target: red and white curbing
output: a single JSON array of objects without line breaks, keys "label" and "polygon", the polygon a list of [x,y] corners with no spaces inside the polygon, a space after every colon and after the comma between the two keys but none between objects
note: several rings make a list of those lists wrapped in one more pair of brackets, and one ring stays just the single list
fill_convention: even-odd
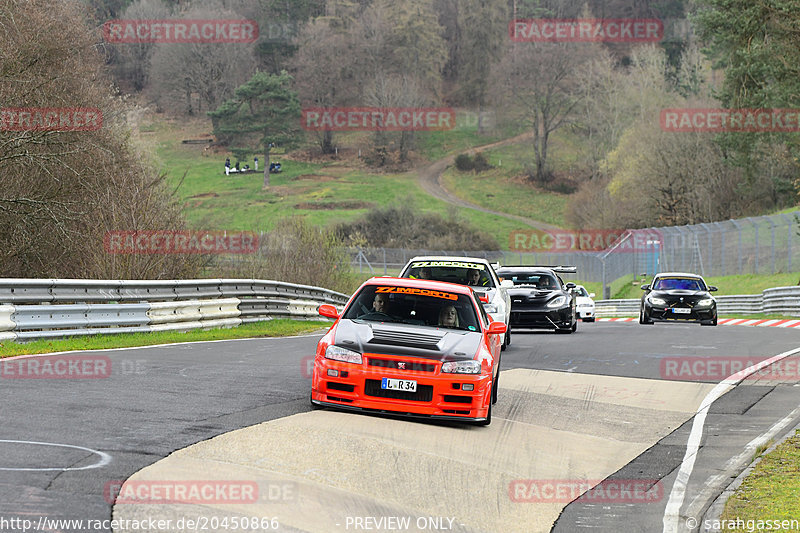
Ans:
[{"label": "red and white curbing", "polygon": [[[788,319],[718,319],[718,325],[735,325],[748,326],[771,327],[776,327],[791,328],[800,327],[800,320]],[[638,318],[632,317],[626,317],[624,318],[597,318],[598,321],[625,322],[638,322]]]}]

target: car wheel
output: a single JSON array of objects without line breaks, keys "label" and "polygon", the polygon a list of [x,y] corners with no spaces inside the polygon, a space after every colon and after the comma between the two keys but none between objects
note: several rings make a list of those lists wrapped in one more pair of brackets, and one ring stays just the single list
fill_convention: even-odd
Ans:
[{"label": "car wheel", "polygon": [[639,323],[642,324],[653,324],[653,321],[649,319],[649,318],[646,314],[643,307],[641,309],[640,307]]},{"label": "car wheel", "polygon": [[477,425],[482,426],[486,426],[490,425],[492,416],[492,402],[490,402],[486,418],[484,421],[477,422]]},{"label": "car wheel", "polygon": [[577,318],[576,318],[572,325],[571,332],[575,332],[577,329],[577,322],[578,324]]},{"label": "car wheel", "polygon": [[595,318],[593,317],[590,318],[588,317],[584,319],[583,318],[584,322],[595,322]]},{"label": "car wheel", "polygon": [[499,385],[498,386],[499,378],[499,366],[498,368],[498,373],[494,381],[492,389],[492,398],[491,403],[493,404],[497,402]]},{"label": "car wheel", "polygon": [[717,317],[716,317],[711,321],[707,321],[701,322],[701,326],[717,326]]}]

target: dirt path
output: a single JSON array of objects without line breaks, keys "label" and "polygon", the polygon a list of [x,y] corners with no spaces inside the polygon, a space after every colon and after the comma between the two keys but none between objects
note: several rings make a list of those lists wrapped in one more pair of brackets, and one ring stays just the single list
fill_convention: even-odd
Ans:
[{"label": "dirt path", "polygon": [[[449,156],[420,169],[419,170],[419,183],[427,193],[441,200],[454,205],[504,217],[521,222],[535,229],[548,230],[559,229],[556,226],[522,216],[491,210],[465,200],[458,197],[446,189],[441,182],[441,176],[447,167],[454,164],[455,156]],[[533,133],[529,132],[511,138],[473,148],[469,153],[474,153],[531,139]]]}]

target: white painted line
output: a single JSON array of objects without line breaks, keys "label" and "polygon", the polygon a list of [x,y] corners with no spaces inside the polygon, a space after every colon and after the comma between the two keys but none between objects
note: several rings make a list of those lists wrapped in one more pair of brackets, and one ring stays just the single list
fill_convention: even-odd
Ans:
[{"label": "white painted line", "polygon": [[83,467],[56,467],[34,468],[26,468],[0,467],[0,471],[76,471],[100,468],[110,463],[111,456],[103,452],[84,447],[72,445],[32,441],[12,440],[0,440],[0,443],[27,444],[45,446],[58,447],[82,450],[100,456],[99,462]]},{"label": "white painted line", "polygon": [[722,473],[712,476],[704,482],[704,487],[690,504],[687,510],[687,517],[699,518],[697,516],[708,500],[712,498],[717,492],[720,483],[730,479],[739,466],[745,461],[761,446],[765,444],[792,422],[800,413],[800,407],[797,407],[788,415],[774,424],[767,431],[751,440],[744,448],[741,453],[733,457],[727,462],[723,468]]},{"label": "white painted line", "polygon": [[672,488],[663,519],[663,533],[677,533],[685,531],[686,525],[679,529],[679,522],[681,521],[680,510],[683,505],[686,491],[703,434],[703,429],[708,410],[713,403],[737,384],[750,375],[773,363],[800,352],[800,347],[792,350],[773,356],[734,374],[717,384],[706,396],[696,412],[688,440],[685,454],[678,474]]}]

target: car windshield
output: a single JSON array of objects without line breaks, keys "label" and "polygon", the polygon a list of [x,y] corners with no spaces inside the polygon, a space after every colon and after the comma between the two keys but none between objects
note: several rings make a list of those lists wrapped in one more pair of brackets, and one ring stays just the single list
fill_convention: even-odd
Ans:
[{"label": "car windshield", "polygon": [[479,324],[473,300],[466,295],[422,288],[391,286],[374,286],[370,285],[363,288],[345,312],[342,318],[353,320],[377,322],[390,322],[413,325],[430,326],[470,331],[480,331]]},{"label": "car windshield", "polygon": [[704,284],[699,279],[685,278],[661,278],[656,283],[654,287],[655,290],[683,290],[700,291],[705,290]]},{"label": "car windshield", "polygon": [[589,297],[589,294],[586,289],[582,286],[578,286],[575,290],[575,294],[580,297]]},{"label": "car windshield", "polygon": [[429,279],[486,288],[494,288],[495,284],[486,264],[464,261],[452,261],[442,260],[440,261],[413,261],[400,277],[419,279]]},{"label": "car windshield", "polygon": [[554,290],[559,288],[559,284],[555,278],[549,275],[545,274],[517,273],[511,273],[509,274],[504,274],[502,278],[512,280],[515,286],[530,286],[542,289],[547,289]]}]

